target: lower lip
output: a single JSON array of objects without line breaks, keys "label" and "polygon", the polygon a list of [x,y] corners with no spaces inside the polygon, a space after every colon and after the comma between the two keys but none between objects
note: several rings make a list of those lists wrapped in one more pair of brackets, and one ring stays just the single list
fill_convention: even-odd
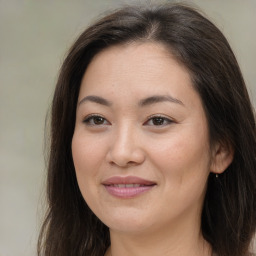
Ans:
[{"label": "lower lip", "polygon": [[123,188],[111,186],[105,185],[106,190],[112,195],[116,197],[123,198],[132,198],[144,193],[150,190],[155,186],[150,186],[132,187],[121,187]]}]

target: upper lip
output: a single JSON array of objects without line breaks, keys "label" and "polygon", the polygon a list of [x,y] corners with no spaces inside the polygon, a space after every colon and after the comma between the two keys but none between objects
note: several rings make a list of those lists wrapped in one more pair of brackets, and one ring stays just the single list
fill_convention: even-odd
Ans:
[{"label": "upper lip", "polygon": [[124,177],[120,176],[113,176],[103,181],[102,184],[105,185],[123,184],[134,184],[147,185],[147,186],[151,185],[155,185],[156,183],[153,181],[147,180],[139,177],[133,176],[128,176]]}]

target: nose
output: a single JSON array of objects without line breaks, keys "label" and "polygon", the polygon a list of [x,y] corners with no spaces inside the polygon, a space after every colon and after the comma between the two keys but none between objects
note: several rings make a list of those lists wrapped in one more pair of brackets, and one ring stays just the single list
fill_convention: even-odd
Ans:
[{"label": "nose", "polygon": [[125,126],[121,129],[117,129],[119,130],[114,133],[113,139],[111,143],[106,157],[108,162],[112,164],[116,165],[120,167],[125,167],[142,164],[144,162],[145,158],[145,153],[142,147],[141,138],[140,140],[139,135],[136,131],[136,128],[128,127],[129,126]]}]

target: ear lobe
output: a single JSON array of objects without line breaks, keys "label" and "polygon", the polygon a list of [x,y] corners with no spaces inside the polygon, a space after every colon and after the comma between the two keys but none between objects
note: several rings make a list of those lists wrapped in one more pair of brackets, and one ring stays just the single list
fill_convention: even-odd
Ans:
[{"label": "ear lobe", "polygon": [[213,150],[212,161],[210,167],[210,171],[213,173],[220,174],[224,172],[232,162],[233,161],[234,153],[233,147],[230,145],[225,144],[217,143]]}]

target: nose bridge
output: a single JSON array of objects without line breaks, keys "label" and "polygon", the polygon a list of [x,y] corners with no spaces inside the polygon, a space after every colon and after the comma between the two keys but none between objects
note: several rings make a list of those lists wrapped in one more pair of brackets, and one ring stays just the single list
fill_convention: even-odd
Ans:
[{"label": "nose bridge", "polygon": [[109,158],[110,162],[114,163],[120,166],[125,166],[132,163],[133,164],[138,164],[143,162],[144,160],[144,156],[142,148],[140,144],[139,136],[139,132],[136,126],[134,125],[130,122],[124,122],[121,124],[116,126],[113,132],[114,132],[113,140],[109,151]]},{"label": "nose bridge", "polygon": [[124,148],[123,146],[126,146],[128,150],[128,147],[133,146],[134,141],[133,140],[136,135],[135,127],[131,124],[127,122],[126,122],[124,123],[123,123],[118,126],[117,125],[116,134],[116,142],[118,147],[119,143],[121,147]]}]

